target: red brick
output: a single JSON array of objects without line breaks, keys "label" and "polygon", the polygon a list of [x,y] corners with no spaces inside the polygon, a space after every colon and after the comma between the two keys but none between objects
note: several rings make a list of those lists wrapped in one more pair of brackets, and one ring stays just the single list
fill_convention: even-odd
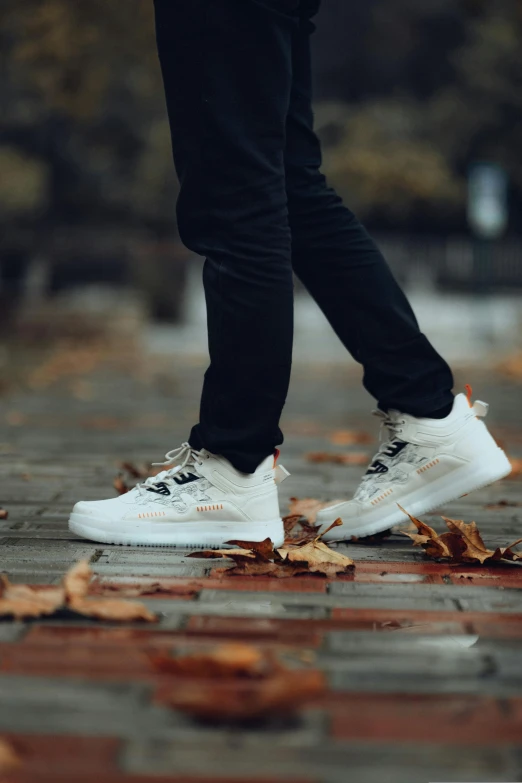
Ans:
[{"label": "red brick", "polygon": [[77,642],[87,644],[101,644],[135,646],[156,646],[160,644],[169,644],[172,638],[176,636],[176,632],[160,632],[154,627],[136,629],[87,626],[83,627],[71,625],[69,626],[46,624],[31,627],[24,638],[24,643],[59,644],[70,642]]},{"label": "red brick", "polygon": [[408,742],[463,744],[508,744],[518,743],[522,734],[522,699],[500,699],[467,695],[425,695],[344,693],[334,694],[330,697],[331,733],[335,739],[348,740],[370,740],[376,742]]},{"label": "red brick", "polygon": [[[107,677],[121,679],[134,679],[155,673],[147,651],[127,646],[123,656],[121,647],[110,647],[99,645],[86,645],[62,644],[59,648],[54,645],[34,645],[22,643],[3,645],[0,660],[0,671],[4,673],[45,676],[80,676],[90,678]],[[168,650],[168,645],[163,646]]]},{"label": "red brick", "polygon": [[272,578],[263,576],[211,578],[206,579],[202,585],[207,589],[215,589],[262,592],[289,592],[312,593],[326,593],[328,584],[327,578],[311,575],[302,577]]}]

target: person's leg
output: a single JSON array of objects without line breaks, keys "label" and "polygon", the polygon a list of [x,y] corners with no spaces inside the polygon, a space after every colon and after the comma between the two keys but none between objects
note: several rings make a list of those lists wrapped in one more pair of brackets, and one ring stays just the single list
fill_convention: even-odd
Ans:
[{"label": "person's leg", "polygon": [[[319,142],[313,131],[309,39],[310,25],[305,19],[293,39],[293,87],[287,124],[286,175],[290,222],[292,231],[294,269],[323,310],[346,347],[363,366],[365,386],[379,401],[381,419],[388,434],[362,481],[353,500],[333,505],[319,512],[317,519],[327,540],[342,540],[381,532],[406,519],[400,506],[414,515],[422,514],[507,475],[511,469],[507,458],[479,419],[488,409],[483,403],[470,404],[464,395],[452,396],[453,377],[449,368],[420,331],[410,305],[371,238],[333,190],[328,188],[319,170],[321,155]],[[339,517],[343,524],[327,530]]]},{"label": "person's leg", "polygon": [[279,420],[288,389],[293,335],[293,287],[284,164],[285,122],[289,105],[292,76],[291,43],[298,0],[155,0],[158,45],[171,126],[174,156],[181,189],[178,204],[179,234],[187,247],[206,258],[204,273],[211,364],[205,376],[199,424],[191,431],[191,446],[225,456],[237,469],[249,474],[282,441]]},{"label": "person's leg", "polygon": [[311,96],[310,34],[313,24],[304,18],[293,38],[293,88],[287,126],[287,142],[285,160],[290,223],[292,232],[294,270],[321,308],[340,339],[355,359],[364,366],[364,386],[377,400],[382,410],[395,409],[417,416],[441,415],[451,409],[453,378],[448,366],[421,332],[409,302],[394,278],[382,254],[367,232],[333,189],[328,187],[321,171],[321,147],[313,128]]}]

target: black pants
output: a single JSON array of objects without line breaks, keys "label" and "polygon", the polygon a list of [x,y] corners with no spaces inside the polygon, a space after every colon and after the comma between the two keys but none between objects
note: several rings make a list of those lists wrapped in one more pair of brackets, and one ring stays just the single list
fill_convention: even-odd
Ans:
[{"label": "black pants", "polygon": [[206,257],[204,272],[211,363],[205,375],[199,424],[192,429],[191,445],[224,455],[240,470],[250,473],[283,440],[279,425],[290,378],[293,335],[293,271],[301,279],[350,353],[364,368],[364,385],[383,409],[394,408],[418,416],[427,416],[451,404],[453,380],[450,370],[419,329],[414,314],[376,245],[320,174],[321,149],[314,131],[311,103],[310,19],[318,0],[155,0],[158,44],[172,133],[174,157],[181,188],[177,211],[181,239],[191,250]]}]

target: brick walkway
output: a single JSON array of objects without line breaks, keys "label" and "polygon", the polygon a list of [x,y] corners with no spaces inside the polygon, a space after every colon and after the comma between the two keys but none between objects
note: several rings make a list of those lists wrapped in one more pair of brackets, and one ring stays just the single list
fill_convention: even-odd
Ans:
[{"label": "brick walkway", "polygon": [[[222,581],[209,575],[216,562],[186,559],[187,552],[150,548],[122,549],[80,541],[67,531],[66,522],[73,501],[111,496],[118,461],[155,461],[185,437],[197,410],[201,366],[186,359],[144,363],[119,354],[95,366],[87,377],[70,374],[58,363],[20,369],[21,386],[0,398],[1,505],[10,511],[8,519],[0,522],[0,568],[15,582],[54,584],[77,559],[88,558],[99,579],[114,581],[170,579],[195,586],[195,596],[143,599],[147,606],[162,615],[158,626],[139,626],[51,619],[25,623],[0,622],[0,737],[10,740],[22,757],[22,769],[4,780],[137,783],[157,781],[210,781],[406,783],[437,781],[514,781],[522,779],[522,568],[453,568],[427,561],[406,539],[396,536],[378,545],[341,547],[358,562],[354,577],[329,581],[312,577],[288,579],[238,578]],[[213,644],[222,640],[250,641],[263,647],[303,654],[328,676],[328,696],[294,722],[238,730],[199,725],[163,705],[164,678],[151,667],[150,652]],[[332,498],[352,492],[362,468],[310,463],[303,456],[310,451],[343,451],[330,440],[336,429],[375,429],[367,413],[373,404],[360,388],[358,371],[297,366],[284,424],[287,436],[283,462],[294,476],[281,487],[284,505],[290,496]],[[510,480],[457,502],[445,510],[451,516],[477,522],[488,544],[507,544],[521,535],[522,508],[510,505],[488,510],[487,504],[522,501],[521,480]],[[512,455],[522,456],[522,426],[518,389],[482,369],[458,379],[475,383],[477,396],[492,403],[492,424]]]}]

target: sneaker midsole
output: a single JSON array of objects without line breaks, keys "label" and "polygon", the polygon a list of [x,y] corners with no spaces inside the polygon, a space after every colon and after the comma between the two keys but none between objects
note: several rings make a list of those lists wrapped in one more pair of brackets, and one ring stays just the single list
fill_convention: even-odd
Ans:
[{"label": "sneaker midsole", "polygon": [[69,520],[69,529],[81,537],[104,543],[133,545],[194,546],[225,546],[227,541],[238,539],[249,541],[261,541],[269,537],[275,546],[282,546],[284,539],[284,527],[281,519],[260,522],[242,521],[210,521],[164,522],[158,523],[148,522],[142,526],[132,525],[123,521],[114,521],[107,519],[97,519],[92,515],[73,512]]}]

